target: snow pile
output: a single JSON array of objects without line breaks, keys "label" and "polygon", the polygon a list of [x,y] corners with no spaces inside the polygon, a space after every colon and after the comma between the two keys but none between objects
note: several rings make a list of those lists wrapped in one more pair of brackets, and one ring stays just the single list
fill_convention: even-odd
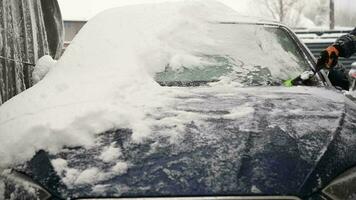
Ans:
[{"label": "snow pile", "polygon": [[76,186],[91,185],[95,185],[101,181],[110,179],[110,178],[119,176],[126,173],[129,167],[128,163],[122,161],[118,161],[108,171],[104,171],[96,167],[92,167],[87,169],[81,170],[74,168],[69,167],[67,160],[61,159],[52,160],[52,164],[57,173],[62,177],[62,181],[70,188]]},{"label": "snow pile", "polygon": [[120,157],[122,153],[121,154],[121,149],[117,148],[112,144],[111,146],[105,148],[103,152],[101,153],[100,158],[103,161],[107,163],[111,161],[116,160]]},{"label": "snow pile", "polygon": [[[211,22],[223,20],[230,21],[236,18],[234,11],[222,4],[212,1],[188,1],[127,7],[109,10],[97,16],[86,25],[68,48],[63,56],[41,81],[32,88],[14,98],[3,105],[0,109],[0,169],[30,159],[40,149],[44,149],[53,153],[57,152],[64,145],[71,146],[75,145],[92,146],[95,142],[95,135],[116,128],[129,128],[133,130],[133,138],[138,141],[149,134],[152,123],[148,116],[159,108],[165,107],[169,102],[169,89],[162,88],[153,79],[152,74],[162,69],[178,55],[190,54],[191,46],[183,46],[197,40],[196,45],[210,44],[215,42],[201,36],[200,32],[205,32],[207,27]],[[91,177],[95,170],[82,174],[82,177]],[[105,160],[112,155],[102,155]],[[44,66],[51,62],[47,58]],[[183,59],[184,63],[191,60]],[[74,171],[69,173],[78,173]]]},{"label": "snow pile", "polygon": [[112,169],[113,172],[115,172],[115,174],[120,174],[118,175],[125,174],[127,172],[128,168],[128,164],[125,162],[118,162]]},{"label": "snow pile", "polygon": [[38,61],[36,65],[32,74],[32,80],[34,84],[36,84],[44,78],[45,76],[56,63],[56,61],[52,59],[52,57],[48,55],[41,57]]}]

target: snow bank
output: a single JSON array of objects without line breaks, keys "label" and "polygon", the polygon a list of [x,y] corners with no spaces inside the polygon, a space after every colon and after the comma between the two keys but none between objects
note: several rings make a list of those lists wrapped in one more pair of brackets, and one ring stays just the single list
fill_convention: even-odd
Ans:
[{"label": "snow bank", "polygon": [[[170,102],[168,89],[160,87],[152,78],[154,72],[161,70],[177,55],[183,55],[190,54],[191,49],[187,49],[184,45],[196,41],[206,44],[215,43],[198,33],[205,31],[210,22],[223,20],[230,21],[236,18],[236,13],[224,5],[213,1],[201,0],[203,1],[189,1],[125,7],[109,10],[97,16],[85,26],[67,49],[63,56],[41,81],[32,88],[14,98],[3,105],[0,109],[0,168],[4,168],[30,159],[39,148],[55,153],[64,145],[73,146],[73,145],[92,146],[95,142],[95,135],[115,128],[129,128],[133,130],[133,138],[138,141],[150,133],[152,122],[147,116],[159,108],[165,107]],[[43,67],[52,62],[47,59]],[[46,70],[39,70],[38,77]],[[92,173],[88,173],[83,177],[87,177]]]}]

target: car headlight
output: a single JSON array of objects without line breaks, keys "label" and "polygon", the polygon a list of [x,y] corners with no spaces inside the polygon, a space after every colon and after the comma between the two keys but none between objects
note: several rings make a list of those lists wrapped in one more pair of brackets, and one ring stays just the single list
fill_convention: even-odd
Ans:
[{"label": "car headlight", "polygon": [[2,172],[0,172],[0,182],[3,182],[3,186],[4,188],[2,189],[4,194],[0,194],[1,196],[2,195],[6,197],[11,197],[11,199],[30,199],[47,200],[51,198],[51,194],[24,174],[18,172],[14,170],[5,170]]},{"label": "car headlight", "polygon": [[328,186],[323,190],[323,194],[327,196],[329,198],[333,200],[352,200],[356,199],[356,167],[352,169],[347,171],[337,178]]}]

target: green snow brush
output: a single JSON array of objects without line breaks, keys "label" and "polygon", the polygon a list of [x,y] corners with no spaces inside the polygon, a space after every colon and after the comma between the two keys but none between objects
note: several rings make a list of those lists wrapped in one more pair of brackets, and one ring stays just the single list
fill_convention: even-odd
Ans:
[{"label": "green snow brush", "polygon": [[319,71],[325,68],[329,68],[327,64],[322,60],[325,60],[321,57],[318,58],[316,66],[315,71],[314,70],[310,71],[306,71],[302,73],[302,74],[297,77],[296,78],[284,81],[284,86],[289,87],[300,85],[303,85],[303,83],[309,80],[315,76]]},{"label": "green snow brush", "polygon": [[290,87],[300,85],[304,84],[302,83],[304,82],[311,79],[312,78],[316,75],[316,72],[310,71],[306,71],[304,72],[300,75],[297,77],[293,79],[290,79],[283,82],[285,83],[283,83],[285,87]]}]

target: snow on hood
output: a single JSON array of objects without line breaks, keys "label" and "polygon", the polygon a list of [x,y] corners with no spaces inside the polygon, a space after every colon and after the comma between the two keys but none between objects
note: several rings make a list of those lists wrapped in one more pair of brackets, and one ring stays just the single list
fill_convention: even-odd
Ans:
[{"label": "snow on hood", "polygon": [[[149,132],[148,113],[158,107],[164,107],[169,101],[168,97],[171,93],[157,84],[151,74],[163,67],[176,55],[186,55],[188,50],[183,47],[173,49],[163,43],[164,37],[172,33],[182,32],[182,35],[187,34],[188,42],[200,37],[199,31],[204,31],[206,25],[213,21],[228,20],[235,19],[235,12],[221,3],[205,1],[186,1],[125,7],[109,10],[100,14],[88,23],[82,30],[67,49],[63,56],[42,80],[32,88],[17,96],[0,107],[0,168],[7,167],[12,164],[20,163],[31,158],[38,149],[45,149],[54,153],[65,145],[81,145],[88,146],[94,143],[95,134],[119,127],[132,129],[137,140]],[[204,38],[203,42],[210,43],[209,38]],[[191,36],[192,30],[200,30]],[[182,41],[173,41],[178,44]],[[151,54],[157,51],[162,53]]]},{"label": "snow on hood", "polygon": [[51,67],[55,65],[56,61],[50,56],[49,55],[45,55],[38,60],[36,65],[32,74],[32,80],[34,84],[36,84],[43,79],[50,70]]},{"label": "snow on hood", "polygon": [[[331,96],[343,97],[322,88],[299,87],[295,88],[273,87],[262,87],[234,88],[218,87],[175,88],[186,92],[178,94],[174,109],[154,113],[163,125],[157,124],[152,134],[141,143],[132,142],[130,130],[113,130],[100,135],[95,146],[88,148],[67,148],[56,155],[49,155],[40,152],[29,166],[37,166],[38,160],[50,159],[53,167],[67,188],[68,195],[62,198],[69,198],[93,196],[127,197],[142,196],[160,196],[168,194],[174,196],[217,195],[248,195],[257,191],[251,186],[259,188],[261,194],[295,194],[305,181],[329,149],[341,129],[346,132],[354,130],[354,126],[344,126],[343,121],[351,121],[346,115],[354,116],[352,112],[345,113],[345,103]],[[191,120],[185,124],[185,128],[172,143],[165,134],[177,124],[175,114],[182,113],[191,113]],[[53,182],[45,181],[43,185],[53,185]],[[348,164],[352,161],[345,159]]]}]

